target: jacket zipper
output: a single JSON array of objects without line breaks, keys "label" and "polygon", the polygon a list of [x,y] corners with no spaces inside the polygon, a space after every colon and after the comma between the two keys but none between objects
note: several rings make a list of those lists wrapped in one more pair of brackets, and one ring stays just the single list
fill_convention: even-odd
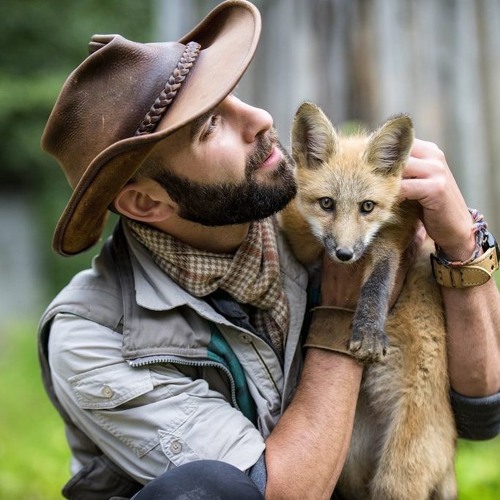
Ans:
[{"label": "jacket zipper", "polygon": [[241,411],[236,399],[236,391],[233,377],[230,371],[221,363],[210,361],[198,361],[188,360],[181,358],[165,356],[156,356],[146,359],[128,360],[129,365],[132,367],[142,367],[159,363],[167,363],[178,364],[187,366],[202,367],[212,367],[220,369],[227,375],[230,382],[231,390],[231,397],[234,407]]},{"label": "jacket zipper", "polygon": [[269,377],[272,382],[277,394],[281,394],[279,389],[274,378],[269,370],[268,366],[267,365],[264,361],[259,351],[252,340],[251,339],[250,343],[259,360],[266,371]]}]

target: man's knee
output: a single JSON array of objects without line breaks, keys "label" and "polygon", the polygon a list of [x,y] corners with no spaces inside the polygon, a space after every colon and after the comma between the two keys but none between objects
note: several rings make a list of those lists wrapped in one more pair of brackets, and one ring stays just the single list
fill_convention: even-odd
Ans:
[{"label": "man's knee", "polygon": [[240,500],[263,500],[263,496],[250,478],[243,472],[231,465],[223,462],[210,460],[202,460],[183,465],[169,471],[147,484],[138,494],[134,496],[134,500],[152,500],[169,499],[197,500],[201,499],[214,500],[232,500],[236,498]]}]

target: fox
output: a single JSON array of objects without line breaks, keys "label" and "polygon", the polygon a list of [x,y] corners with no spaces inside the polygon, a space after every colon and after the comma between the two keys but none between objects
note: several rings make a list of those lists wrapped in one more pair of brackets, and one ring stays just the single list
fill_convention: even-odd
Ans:
[{"label": "fox", "polygon": [[278,222],[298,260],[312,270],[326,251],[327,257],[345,265],[355,265],[362,260],[365,269],[357,306],[353,314],[347,351],[364,366],[349,451],[336,488],[345,499],[404,500],[457,499],[455,468],[456,428],[450,402],[446,350],[445,316],[440,293],[432,274],[429,256],[433,243],[428,238],[411,264],[395,304],[390,307],[391,295],[405,250],[413,239],[421,217],[421,207],[417,201],[399,199],[403,167],[409,157],[414,137],[412,119],[406,114],[395,115],[373,132],[360,131],[349,135],[340,133],[318,105],[306,101],[297,110],[291,126],[291,147],[297,185],[297,195],[278,215]]}]

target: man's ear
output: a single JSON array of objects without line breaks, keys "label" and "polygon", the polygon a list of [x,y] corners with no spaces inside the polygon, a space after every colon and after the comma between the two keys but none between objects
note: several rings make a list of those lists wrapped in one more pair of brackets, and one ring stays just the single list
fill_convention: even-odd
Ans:
[{"label": "man's ear", "polygon": [[159,222],[165,220],[175,213],[176,205],[171,199],[166,191],[155,181],[149,178],[142,178],[125,185],[114,200],[114,208],[121,214],[131,219],[143,222]]}]

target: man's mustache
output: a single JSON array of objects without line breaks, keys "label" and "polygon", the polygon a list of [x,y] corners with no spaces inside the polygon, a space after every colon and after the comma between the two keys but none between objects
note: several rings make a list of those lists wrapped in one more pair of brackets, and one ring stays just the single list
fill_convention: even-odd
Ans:
[{"label": "man's mustache", "polygon": [[269,156],[274,148],[278,143],[278,137],[276,129],[273,128],[256,138],[257,143],[253,152],[249,156],[247,163],[247,174],[252,174]]}]

